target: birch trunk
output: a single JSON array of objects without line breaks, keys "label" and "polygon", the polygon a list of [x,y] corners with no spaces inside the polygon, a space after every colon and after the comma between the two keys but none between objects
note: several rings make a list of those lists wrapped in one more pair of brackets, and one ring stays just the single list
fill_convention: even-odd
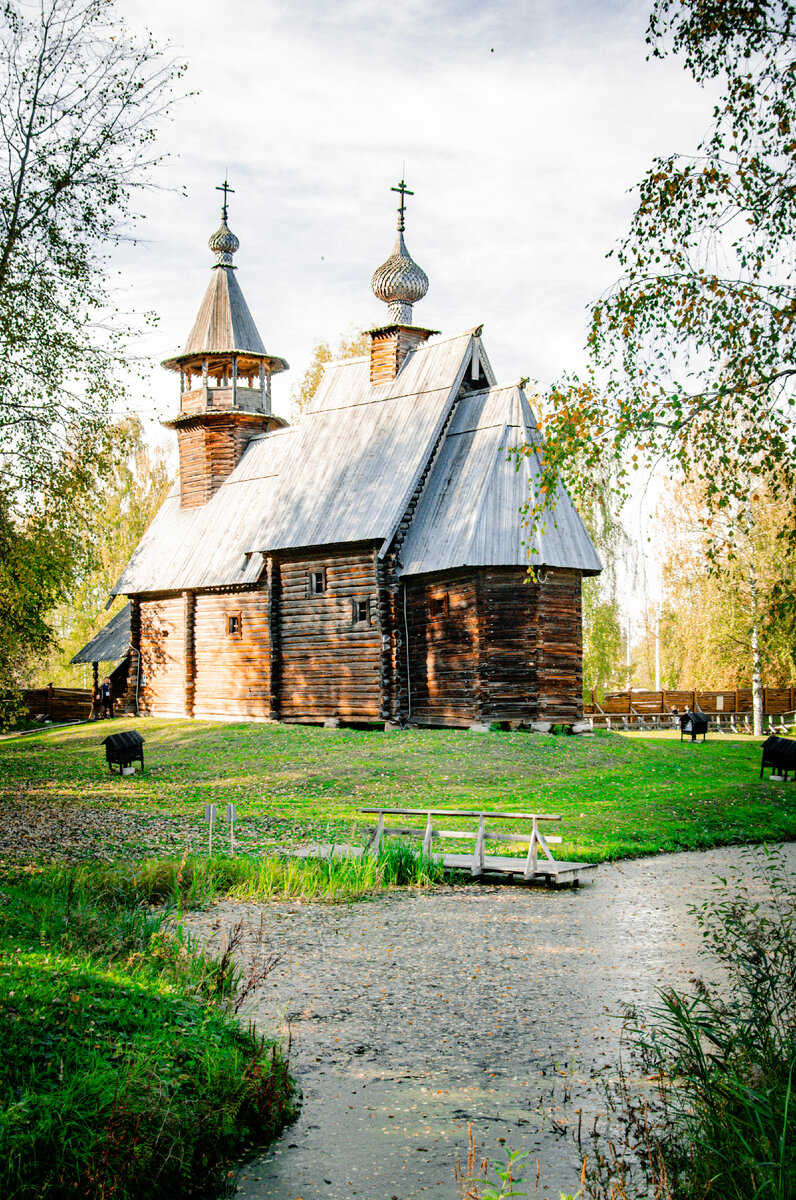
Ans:
[{"label": "birch trunk", "polygon": [[749,568],[750,593],[752,622],[751,629],[752,672],[753,736],[763,736],[763,696],[761,658],[759,642],[759,623],[757,597],[757,583],[755,567],[752,561]]}]

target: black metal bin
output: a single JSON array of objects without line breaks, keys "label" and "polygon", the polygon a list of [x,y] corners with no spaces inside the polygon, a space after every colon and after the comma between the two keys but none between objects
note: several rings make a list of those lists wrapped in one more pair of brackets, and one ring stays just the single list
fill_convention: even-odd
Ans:
[{"label": "black metal bin", "polygon": [[705,741],[708,728],[708,718],[702,713],[697,714],[687,710],[680,715],[681,742],[685,734],[690,734],[691,741],[695,742],[698,735],[702,735],[704,741]]},{"label": "black metal bin", "polygon": [[106,751],[106,760],[112,773],[114,765],[118,765],[120,775],[123,768],[130,766],[134,762],[140,762],[141,769],[144,770],[144,754],[143,750],[144,740],[140,733],[133,731],[111,734],[102,740]]},{"label": "black metal bin", "polygon": [[762,757],[760,775],[762,780],[764,768],[768,766],[772,768],[772,775],[776,773],[787,780],[789,772],[793,772],[796,779],[796,740],[778,737],[771,734],[762,745]]}]

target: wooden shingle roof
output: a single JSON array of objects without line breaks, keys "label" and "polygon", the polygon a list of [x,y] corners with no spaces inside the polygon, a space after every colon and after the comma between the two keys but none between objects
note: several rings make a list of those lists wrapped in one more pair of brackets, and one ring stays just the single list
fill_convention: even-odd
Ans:
[{"label": "wooden shingle roof", "polygon": [[269,359],[271,371],[285,370],[288,365],[285,360],[268,354],[237,280],[234,266],[217,265],[213,269],[210,282],[184,349],[180,355],[163,361],[162,366],[176,370],[186,360],[215,355],[221,356],[234,354]]},{"label": "wooden shingle roof", "polygon": [[551,566],[576,568],[591,576],[603,570],[586,528],[565,489],[560,487],[554,506],[533,531],[527,526],[520,510],[531,497],[541,467],[537,450],[518,459],[511,450],[524,445],[540,446],[534,415],[520,385],[493,388],[463,396],[458,402],[401,549],[401,575],[414,575],[468,566]]},{"label": "wooden shingle roof", "polygon": [[121,659],[127,654],[130,644],[130,628],[131,606],[129,602],[70,660],[70,665],[75,664],[116,661]]},{"label": "wooden shingle roof", "polygon": [[401,556],[405,574],[439,570],[455,565],[528,565],[529,561],[597,572],[602,568],[582,523],[566,493],[562,494],[553,525],[538,535],[538,553],[529,557],[519,512],[534,472],[532,457],[517,473],[504,448],[535,437],[535,422],[518,386],[459,395],[478,354],[486,379],[494,379],[477,330],[425,343],[409,354],[395,380],[371,387],[367,357],[328,364],[312,405],[299,425],[254,438],[229,477],[204,507],[181,509],[178,486],[169,496],[135,552],[113,591],[124,594],[243,585],[258,581],[268,552],[369,541],[385,554],[436,449],[435,461],[424,486]]},{"label": "wooden shingle roof", "polygon": [[311,407],[300,424],[253,439],[235,470],[204,507],[180,509],[179,487],[173,490],[138,546],[113,592],[124,594],[246,584],[257,580],[265,552],[336,543],[391,540],[445,423],[472,358],[474,335],[472,331],[426,344],[408,356],[394,382],[371,387],[367,359],[348,360],[328,365]]}]

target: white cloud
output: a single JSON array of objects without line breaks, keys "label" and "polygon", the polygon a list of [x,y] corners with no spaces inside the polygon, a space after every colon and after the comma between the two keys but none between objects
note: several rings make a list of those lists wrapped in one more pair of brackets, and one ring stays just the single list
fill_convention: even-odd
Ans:
[{"label": "white cloud", "polygon": [[[230,201],[230,224],[240,239],[239,279],[267,347],[291,361],[294,371],[275,382],[276,405],[285,411],[291,379],[300,373],[315,340],[384,318],[368,287],[371,275],[393,246],[396,197],[389,192],[406,161],[406,179],[416,193],[409,201],[406,242],[431,279],[430,293],[414,313],[417,321],[448,332],[484,321],[486,345],[501,379],[528,374],[547,382],[582,361],[586,305],[611,284],[617,267],[604,256],[627,227],[633,201],[627,192],[657,153],[691,149],[710,119],[711,103],[672,61],[645,61],[646,3],[527,0],[485,2],[408,0],[394,7],[375,0],[228,2],[173,0],[156,11],[139,0],[127,0],[131,27],[150,26],[157,43],[171,42],[190,67],[186,85],[198,93],[179,104],[160,141],[170,157],[156,175],[161,189],[147,194],[143,242],[118,254],[125,303],[158,312],[160,323],[138,346],[157,361],[181,347],[202,297],[213,261],[205,242],[217,225],[220,196],[214,190],[227,169],[235,194]],[[173,375],[154,370],[140,397],[140,410],[150,418],[169,416],[178,405]]]}]

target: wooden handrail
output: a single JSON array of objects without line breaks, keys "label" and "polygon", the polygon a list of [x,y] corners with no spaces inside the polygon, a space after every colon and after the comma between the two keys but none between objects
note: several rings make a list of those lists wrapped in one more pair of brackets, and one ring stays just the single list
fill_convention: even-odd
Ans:
[{"label": "wooden handrail", "polygon": [[[388,833],[394,833],[422,837],[424,854],[432,856],[433,840],[443,840],[448,836],[455,838],[465,837],[475,839],[475,845],[470,868],[473,875],[481,875],[485,868],[485,845],[488,840],[499,842],[503,840],[529,842],[523,877],[530,880],[537,872],[538,853],[539,847],[550,862],[556,862],[548,844],[562,842],[560,837],[544,836],[539,829],[539,821],[560,821],[562,817],[555,815],[490,812],[482,810],[455,810],[404,808],[379,808],[369,807],[360,809],[362,813],[378,814],[374,835],[368,849],[379,852]],[[532,828],[527,838],[520,835],[510,835],[487,831],[486,817],[501,819],[519,819],[532,821]],[[434,818],[443,816],[464,817],[475,817],[478,821],[477,832],[446,831],[434,828]],[[388,828],[385,824],[385,815],[417,815],[427,817],[424,830],[412,829]]]},{"label": "wooden handrail", "polygon": [[510,813],[485,810],[454,810],[430,808],[404,808],[366,807],[358,810],[363,813],[376,813],[410,815],[426,815],[430,813],[435,816],[453,816],[485,818],[541,820],[559,821],[563,818],[559,815],[528,813]]}]

